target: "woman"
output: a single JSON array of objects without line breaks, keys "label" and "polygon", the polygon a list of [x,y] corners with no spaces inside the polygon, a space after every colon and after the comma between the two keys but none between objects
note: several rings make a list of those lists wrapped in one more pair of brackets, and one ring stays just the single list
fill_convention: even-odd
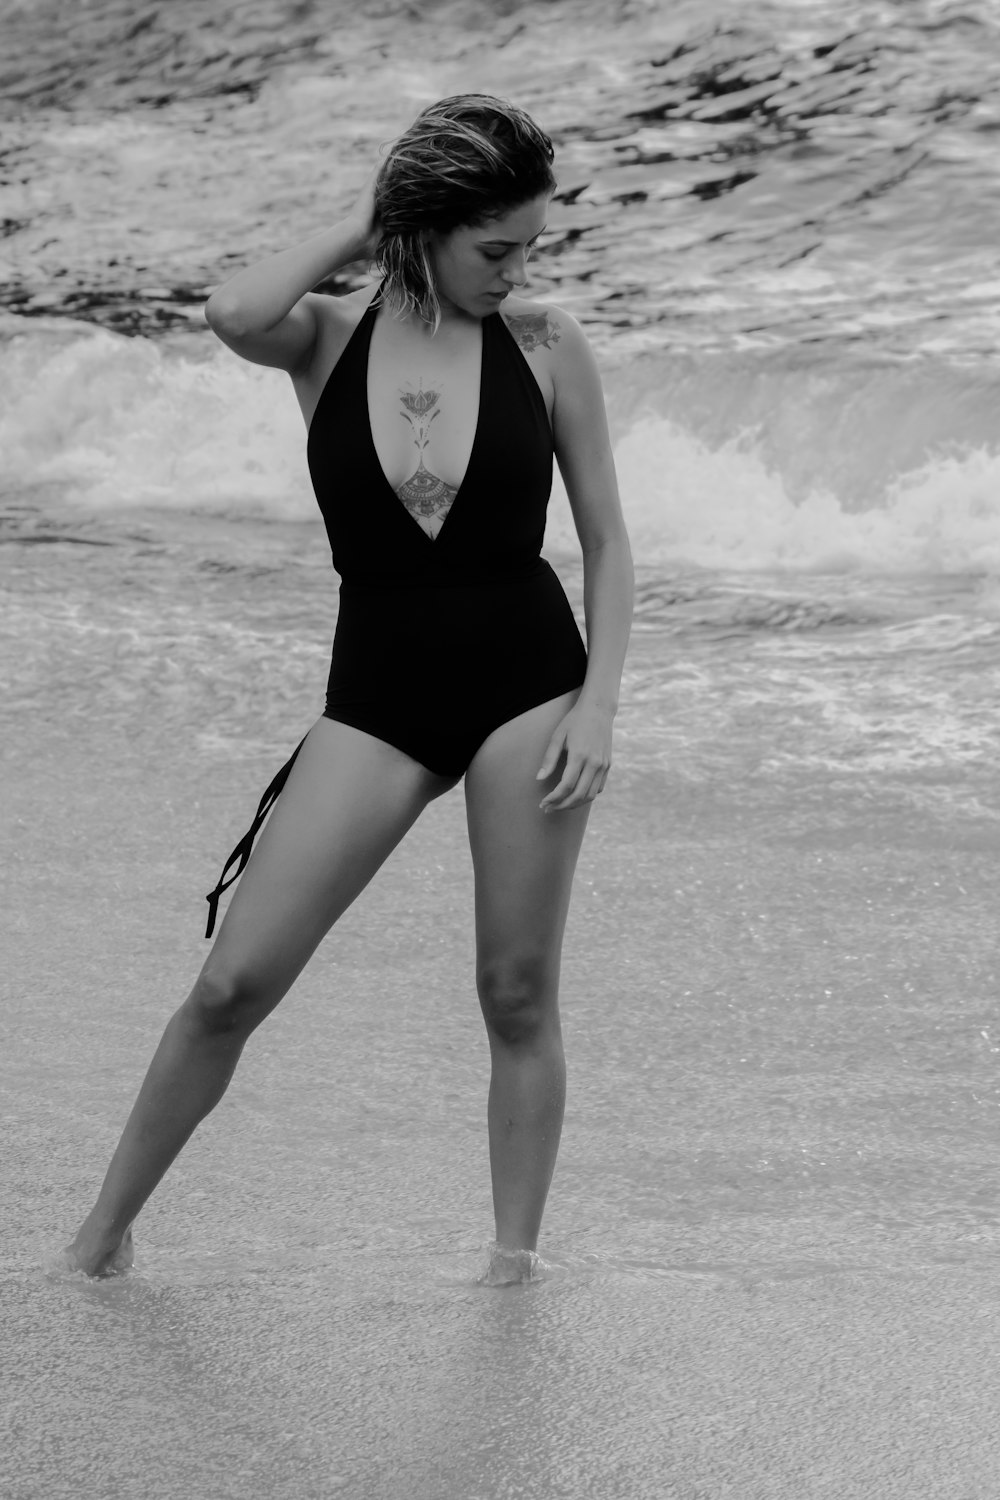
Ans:
[{"label": "woman", "polygon": [[[263,799],[256,822],[229,860],[245,872],[193,991],[166,1028],[95,1204],[69,1251],[70,1264],[95,1276],[132,1264],[131,1222],[192,1132],[223,1095],[248,1036],[282,998],[314,950],[426,806],[463,777],[475,876],[478,989],[493,1061],[488,1116],[496,1237],[486,1281],[529,1277],[562,1126],[565,1074],[557,1004],[559,960],[573,874],[591,803],[604,787],[631,611],[632,575],[596,366],[578,325],[560,308],[517,299],[554,187],[551,142],[523,112],[488,96],[468,95],[435,104],[397,141],[349,215],[333,228],[238,274],[210,297],[205,314],[215,333],[239,356],[289,372],[306,422],[310,470],[342,585],[326,709]],[[561,587],[539,556],[555,451],[584,551],[586,654]],[[374,254],[382,285],[333,299],[310,290],[342,266]],[[249,864],[252,841],[273,801],[273,810]],[[212,926],[223,880],[209,898]]]}]

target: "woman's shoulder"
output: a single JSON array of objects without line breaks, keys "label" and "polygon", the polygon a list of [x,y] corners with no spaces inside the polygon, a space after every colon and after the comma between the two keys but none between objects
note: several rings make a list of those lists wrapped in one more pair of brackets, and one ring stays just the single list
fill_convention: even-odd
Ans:
[{"label": "woman's shoulder", "polygon": [[311,292],[304,298],[315,321],[316,334],[308,364],[292,374],[295,383],[308,398],[316,399],[331,371],[339,359],[375,293],[376,287],[372,284],[343,295],[333,295]]},{"label": "woman's shoulder", "polygon": [[553,303],[508,297],[501,308],[501,315],[525,357],[543,392],[552,423],[556,449],[561,461],[572,450],[590,451],[594,442],[598,445],[593,451],[602,451],[608,443],[602,382],[595,355],[579,323],[567,310]]},{"label": "woman's shoulder", "polygon": [[566,310],[553,303],[531,300],[510,295],[500,309],[501,317],[523,353],[529,356],[539,352],[554,352],[557,346],[568,338],[571,343],[583,336],[578,323]]},{"label": "woman's shoulder", "polygon": [[565,309],[549,301],[537,301],[509,296],[500,309],[500,315],[530,365],[539,373],[544,370],[555,388],[594,368],[594,359],[587,339],[578,321]]},{"label": "woman's shoulder", "polygon": [[308,293],[306,298],[317,320],[317,325],[323,335],[334,340],[349,338],[376,292],[377,288],[374,282],[342,295],[331,295],[316,292]]}]

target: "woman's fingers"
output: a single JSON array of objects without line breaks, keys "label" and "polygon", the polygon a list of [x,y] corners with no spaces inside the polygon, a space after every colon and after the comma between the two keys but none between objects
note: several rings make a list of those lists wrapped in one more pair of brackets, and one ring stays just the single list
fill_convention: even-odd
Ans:
[{"label": "woman's fingers", "polygon": [[570,756],[559,782],[539,805],[544,812],[572,809],[593,800],[603,788],[610,767],[601,762],[590,762],[583,757]]},{"label": "woman's fingers", "polygon": [[561,726],[556,729],[550,740],[539,769],[536,775],[536,780],[547,780],[555,771],[564,748],[565,738],[565,733]]},{"label": "woman's fingers", "polygon": [[381,167],[380,161],[369,174],[347,216],[359,225],[370,251],[375,249],[379,235],[379,230],[375,210],[375,183]]},{"label": "woman's fingers", "polygon": [[552,734],[537,775],[537,780],[545,780],[556,774],[564,757],[565,761],[557,783],[540,802],[542,812],[572,809],[593,800],[603,789],[610,766],[610,750],[584,725],[583,730],[573,710]]},{"label": "woman's fingers", "polygon": [[576,786],[576,776],[570,774],[568,767],[554,789],[545,796],[539,805],[543,812],[549,812],[560,809],[564,806],[566,798]]}]

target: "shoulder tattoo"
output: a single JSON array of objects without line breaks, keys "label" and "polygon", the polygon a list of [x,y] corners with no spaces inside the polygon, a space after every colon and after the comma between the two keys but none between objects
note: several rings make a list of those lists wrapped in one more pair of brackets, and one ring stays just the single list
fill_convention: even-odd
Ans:
[{"label": "shoulder tattoo", "polygon": [[505,316],[504,321],[523,353],[530,354],[539,347],[551,348],[553,344],[559,341],[560,335],[558,325],[547,312]]}]

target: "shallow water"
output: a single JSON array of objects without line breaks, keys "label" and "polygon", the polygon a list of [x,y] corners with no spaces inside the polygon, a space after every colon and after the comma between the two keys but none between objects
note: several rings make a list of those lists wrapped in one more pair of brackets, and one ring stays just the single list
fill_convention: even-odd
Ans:
[{"label": "shallow water", "polygon": [[[591,820],[566,944],[564,1018],[571,1079],[564,1143],[543,1236],[544,1280],[501,1292],[476,1287],[490,1224],[485,1132],[486,1047],[473,993],[469,867],[460,794],[435,803],[251,1045],[229,1097],[194,1140],[140,1220],[138,1273],[98,1287],[44,1268],[92,1192],[162,1023],[201,961],[202,896],[270,773],[318,710],[334,599],[317,528],[133,514],[126,526],[50,512],[8,542],[12,610],[2,662],[20,690],[3,711],[10,860],[2,893],[10,964],[3,1068],[13,1129],[4,1172],[15,1213],[0,1242],[15,1497],[78,1493],[95,1471],[105,1493],[269,1495],[279,1483],[316,1496],[726,1496],[991,1493],[999,1230],[993,1186],[998,1106],[995,943],[997,805],[995,619],[975,583],[885,580],[877,595],[835,578],[785,579],[786,598],[741,578],[643,575],[615,782]],[[557,558],[577,607],[580,576]]]}]

